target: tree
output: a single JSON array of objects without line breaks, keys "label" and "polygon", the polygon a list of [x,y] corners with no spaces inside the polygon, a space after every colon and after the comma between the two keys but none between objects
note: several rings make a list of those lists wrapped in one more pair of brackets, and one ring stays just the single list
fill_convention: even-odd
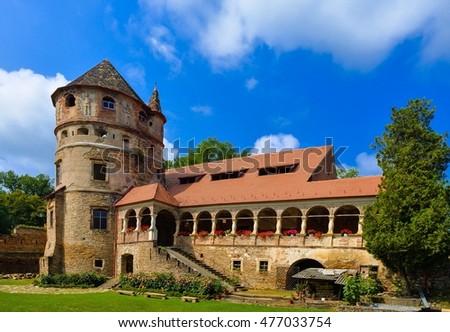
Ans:
[{"label": "tree", "polygon": [[34,177],[29,175],[18,175],[11,171],[0,172],[0,234],[9,234],[14,227],[21,224],[35,226],[44,226],[46,218],[46,203],[44,198],[53,191],[50,178],[46,175],[40,174]]},{"label": "tree", "polygon": [[50,194],[53,190],[52,181],[48,175],[43,174],[39,174],[34,177],[27,174],[23,175],[18,175],[13,171],[11,170],[6,172],[0,172],[0,189],[3,189],[3,191],[12,192],[19,190],[28,195],[36,195],[42,198]]},{"label": "tree", "polygon": [[339,179],[346,178],[351,178],[358,177],[359,175],[359,170],[355,168],[351,168],[347,169],[343,168],[336,168],[337,178],[341,178]]},{"label": "tree", "polygon": [[386,266],[399,274],[400,278],[404,280],[407,294],[411,293],[412,282],[415,277],[426,274],[428,270],[447,260],[450,253],[450,211],[449,188],[444,174],[450,160],[450,149],[446,143],[447,135],[436,133],[430,126],[436,109],[431,106],[431,102],[423,99],[410,100],[405,108],[393,108],[391,116],[392,123],[387,126],[382,136],[376,138],[373,148],[377,150],[376,156],[383,175],[375,202],[366,208],[363,226],[367,250],[383,262]]},{"label": "tree", "polygon": [[250,154],[250,149],[245,149],[240,152],[228,141],[222,142],[214,137],[210,137],[200,142],[195,149],[189,149],[187,155],[178,157],[172,162],[169,161],[164,164],[168,168],[175,167],[179,167],[196,164],[208,162],[212,162],[220,160],[238,157],[242,157],[246,156]]}]

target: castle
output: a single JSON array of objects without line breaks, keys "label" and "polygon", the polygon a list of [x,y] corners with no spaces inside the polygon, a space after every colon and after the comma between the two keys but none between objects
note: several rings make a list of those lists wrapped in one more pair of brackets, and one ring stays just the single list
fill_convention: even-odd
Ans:
[{"label": "castle", "polygon": [[238,278],[243,285],[255,288],[289,288],[294,274],[307,268],[351,269],[366,273],[382,273],[383,265],[365,250],[362,235],[363,208],[374,200],[380,180],[379,176],[337,179],[332,146],[314,147],[231,159],[167,170],[163,163],[163,135],[166,118],[162,112],[157,88],[153,90],[148,105],[141,99],[107,59],[67,85],[59,88],[51,96],[56,113],[55,135],[57,140],[55,159],[56,189],[48,198],[47,219],[47,241],[44,254],[39,263],[41,273],[72,273],[84,271],[97,271],[112,277],[128,273],[174,270],[184,264],[195,270],[198,263],[228,278]]}]

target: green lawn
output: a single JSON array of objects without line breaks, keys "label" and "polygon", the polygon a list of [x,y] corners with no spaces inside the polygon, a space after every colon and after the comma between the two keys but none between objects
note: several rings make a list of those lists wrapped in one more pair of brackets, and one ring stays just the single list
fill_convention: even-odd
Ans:
[{"label": "green lawn", "polygon": [[7,285],[16,286],[25,285],[29,285],[33,283],[34,279],[23,279],[19,280],[9,279],[0,279],[0,285]]},{"label": "green lawn", "polygon": [[0,292],[0,312],[106,312],[196,312],[260,312],[264,311],[268,312],[273,311],[304,311],[305,309],[290,307],[285,308],[233,303],[222,301],[210,301],[202,300],[197,303],[187,303],[182,301],[178,298],[171,298],[166,300],[147,298],[143,296],[136,296],[136,297],[120,295],[111,291],[110,292],[83,294],[17,294]]}]

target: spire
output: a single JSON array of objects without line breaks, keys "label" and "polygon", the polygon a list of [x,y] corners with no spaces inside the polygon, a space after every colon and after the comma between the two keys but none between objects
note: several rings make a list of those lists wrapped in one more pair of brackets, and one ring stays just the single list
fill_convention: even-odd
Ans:
[{"label": "spire", "polygon": [[148,105],[152,111],[162,113],[159,97],[159,93],[158,91],[156,81],[155,84],[153,91],[151,95],[150,100]]},{"label": "spire", "polygon": [[98,86],[112,90],[121,92],[138,100],[142,102],[142,100],[115,68],[108,59],[105,59],[87,72],[68,84],[67,86],[82,85]]}]

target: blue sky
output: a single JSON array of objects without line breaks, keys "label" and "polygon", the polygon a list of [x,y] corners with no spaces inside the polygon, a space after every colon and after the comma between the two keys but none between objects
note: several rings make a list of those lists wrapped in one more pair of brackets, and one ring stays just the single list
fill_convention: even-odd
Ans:
[{"label": "blue sky", "polygon": [[268,137],[276,148],[318,146],[325,144],[327,138],[332,138],[335,148],[348,147],[338,158],[346,167],[357,167],[363,175],[380,173],[370,146],[388,123],[392,106],[403,107],[412,98],[431,98],[438,109],[432,127],[441,134],[450,128],[450,2],[435,0],[337,0],[333,1],[315,0],[244,1],[156,0],[120,1],[116,0],[78,1],[43,0],[11,0],[0,3],[0,170],[12,169],[19,173],[37,174],[43,172],[53,177],[54,128],[54,111],[49,97],[55,89],[78,77],[104,59],[108,58],[143,99],[147,102],[156,81],[160,94],[162,108],[168,119],[165,129],[165,139],[168,148],[178,139],[183,147],[193,138],[196,143],[210,136],[229,141],[239,148],[260,147]]}]

